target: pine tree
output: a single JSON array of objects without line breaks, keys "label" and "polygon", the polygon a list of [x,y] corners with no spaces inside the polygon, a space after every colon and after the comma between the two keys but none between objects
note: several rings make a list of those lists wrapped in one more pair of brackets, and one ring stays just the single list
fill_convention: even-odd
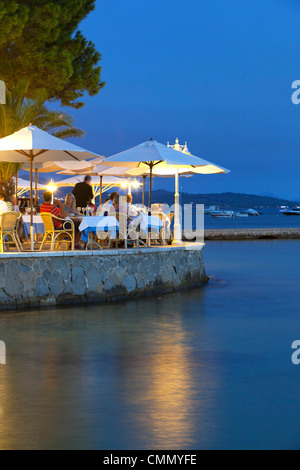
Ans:
[{"label": "pine tree", "polygon": [[80,23],[95,7],[95,0],[0,0],[0,79],[4,80],[10,91],[20,78],[29,81],[29,96],[37,89],[44,88],[50,100],[60,100],[61,104],[78,108],[85,104],[80,100],[86,92],[92,96],[98,93],[105,83],[100,81],[101,68],[99,64],[101,57],[95,48],[94,44],[86,39],[78,29]]},{"label": "pine tree", "polygon": [[[75,137],[81,137],[85,135],[84,131],[75,127],[73,118],[65,112],[49,110],[46,105],[47,97],[47,91],[44,89],[37,89],[32,95],[30,99],[27,98],[28,82],[21,80],[12,90],[7,92],[6,105],[0,105],[0,138],[10,135],[31,124],[35,125],[41,129],[46,131],[57,137],[64,139]],[[7,197],[13,194],[15,189],[13,179],[21,168],[23,163],[0,162],[0,190],[5,193]]]}]

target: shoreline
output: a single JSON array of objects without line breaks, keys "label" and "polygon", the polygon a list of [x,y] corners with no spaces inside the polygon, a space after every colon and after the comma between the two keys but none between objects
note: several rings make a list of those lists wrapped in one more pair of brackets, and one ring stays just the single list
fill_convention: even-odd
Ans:
[{"label": "shoreline", "polygon": [[[271,240],[275,239],[290,240],[300,239],[300,228],[253,228],[239,229],[233,228],[235,229],[205,229],[204,234],[204,241],[223,241],[254,240]],[[193,238],[189,236],[189,230],[187,233],[188,237],[186,238],[191,241]]]}]

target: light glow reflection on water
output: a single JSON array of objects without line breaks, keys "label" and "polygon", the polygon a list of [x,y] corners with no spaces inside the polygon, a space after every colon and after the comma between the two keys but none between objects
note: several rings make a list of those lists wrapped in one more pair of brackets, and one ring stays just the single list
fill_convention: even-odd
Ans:
[{"label": "light glow reflection on water", "polygon": [[300,338],[299,282],[300,242],[269,242],[211,243],[205,247],[207,273],[215,276],[206,287],[164,296],[104,306],[73,307],[54,310],[0,314],[0,338],[7,343],[7,366],[0,366],[0,449],[7,449],[132,449],[297,448],[300,441],[297,418],[300,408],[298,403],[299,371],[290,361],[290,346],[293,340]]}]

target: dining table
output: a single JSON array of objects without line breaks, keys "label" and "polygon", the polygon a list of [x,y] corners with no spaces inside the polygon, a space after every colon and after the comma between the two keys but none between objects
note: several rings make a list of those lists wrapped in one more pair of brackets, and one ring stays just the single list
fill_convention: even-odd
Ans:
[{"label": "dining table", "polygon": [[[45,229],[41,216],[37,214],[33,216],[33,227],[34,233],[35,235],[40,234],[45,234]],[[30,233],[30,227],[31,219],[30,215],[22,215],[23,228],[25,237],[27,240]]]},{"label": "dining table", "polygon": [[[78,230],[81,232],[81,240],[86,243],[86,250],[93,246],[102,249],[102,247],[99,243],[95,241],[95,235],[102,240],[106,238],[115,239],[119,229],[119,223],[117,219],[114,215],[110,215],[106,216],[102,215],[102,216],[83,216]],[[152,216],[145,212],[140,212],[137,216],[132,219],[129,225],[134,224],[135,227],[139,227],[142,238],[147,239],[147,243],[149,246],[151,239],[151,234],[159,234],[159,232],[163,226],[162,220],[157,216]]]},{"label": "dining table", "polygon": [[116,238],[116,235],[119,229],[119,223],[115,216],[102,216],[83,216],[81,222],[79,226],[79,230],[81,233],[81,240],[86,243],[86,250],[93,246],[95,246],[100,249],[102,249],[102,247],[99,243],[95,241],[95,234],[99,238],[103,239],[108,238]]}]

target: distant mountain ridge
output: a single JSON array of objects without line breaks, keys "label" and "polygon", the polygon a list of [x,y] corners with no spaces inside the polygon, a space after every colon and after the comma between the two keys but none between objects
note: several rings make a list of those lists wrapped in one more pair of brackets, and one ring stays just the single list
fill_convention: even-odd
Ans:
[{"label": "distant mountain ridge", "polygon": [[[181,204],[195,203],[193,204],[203,204],[206,206],[216,205],[222,208],[257,208],[261,207],[268,208],[277,208],[283,205],[292,206],[300,205],[299,201],[293,201],[279,198],[239,193],[226,192],[226,193],[197,194],[183,193],[180,194]],[[164,202],[170,205],[174,204],[174,193],[163,190],[155,190],[152,194],[152,202]]]}]

